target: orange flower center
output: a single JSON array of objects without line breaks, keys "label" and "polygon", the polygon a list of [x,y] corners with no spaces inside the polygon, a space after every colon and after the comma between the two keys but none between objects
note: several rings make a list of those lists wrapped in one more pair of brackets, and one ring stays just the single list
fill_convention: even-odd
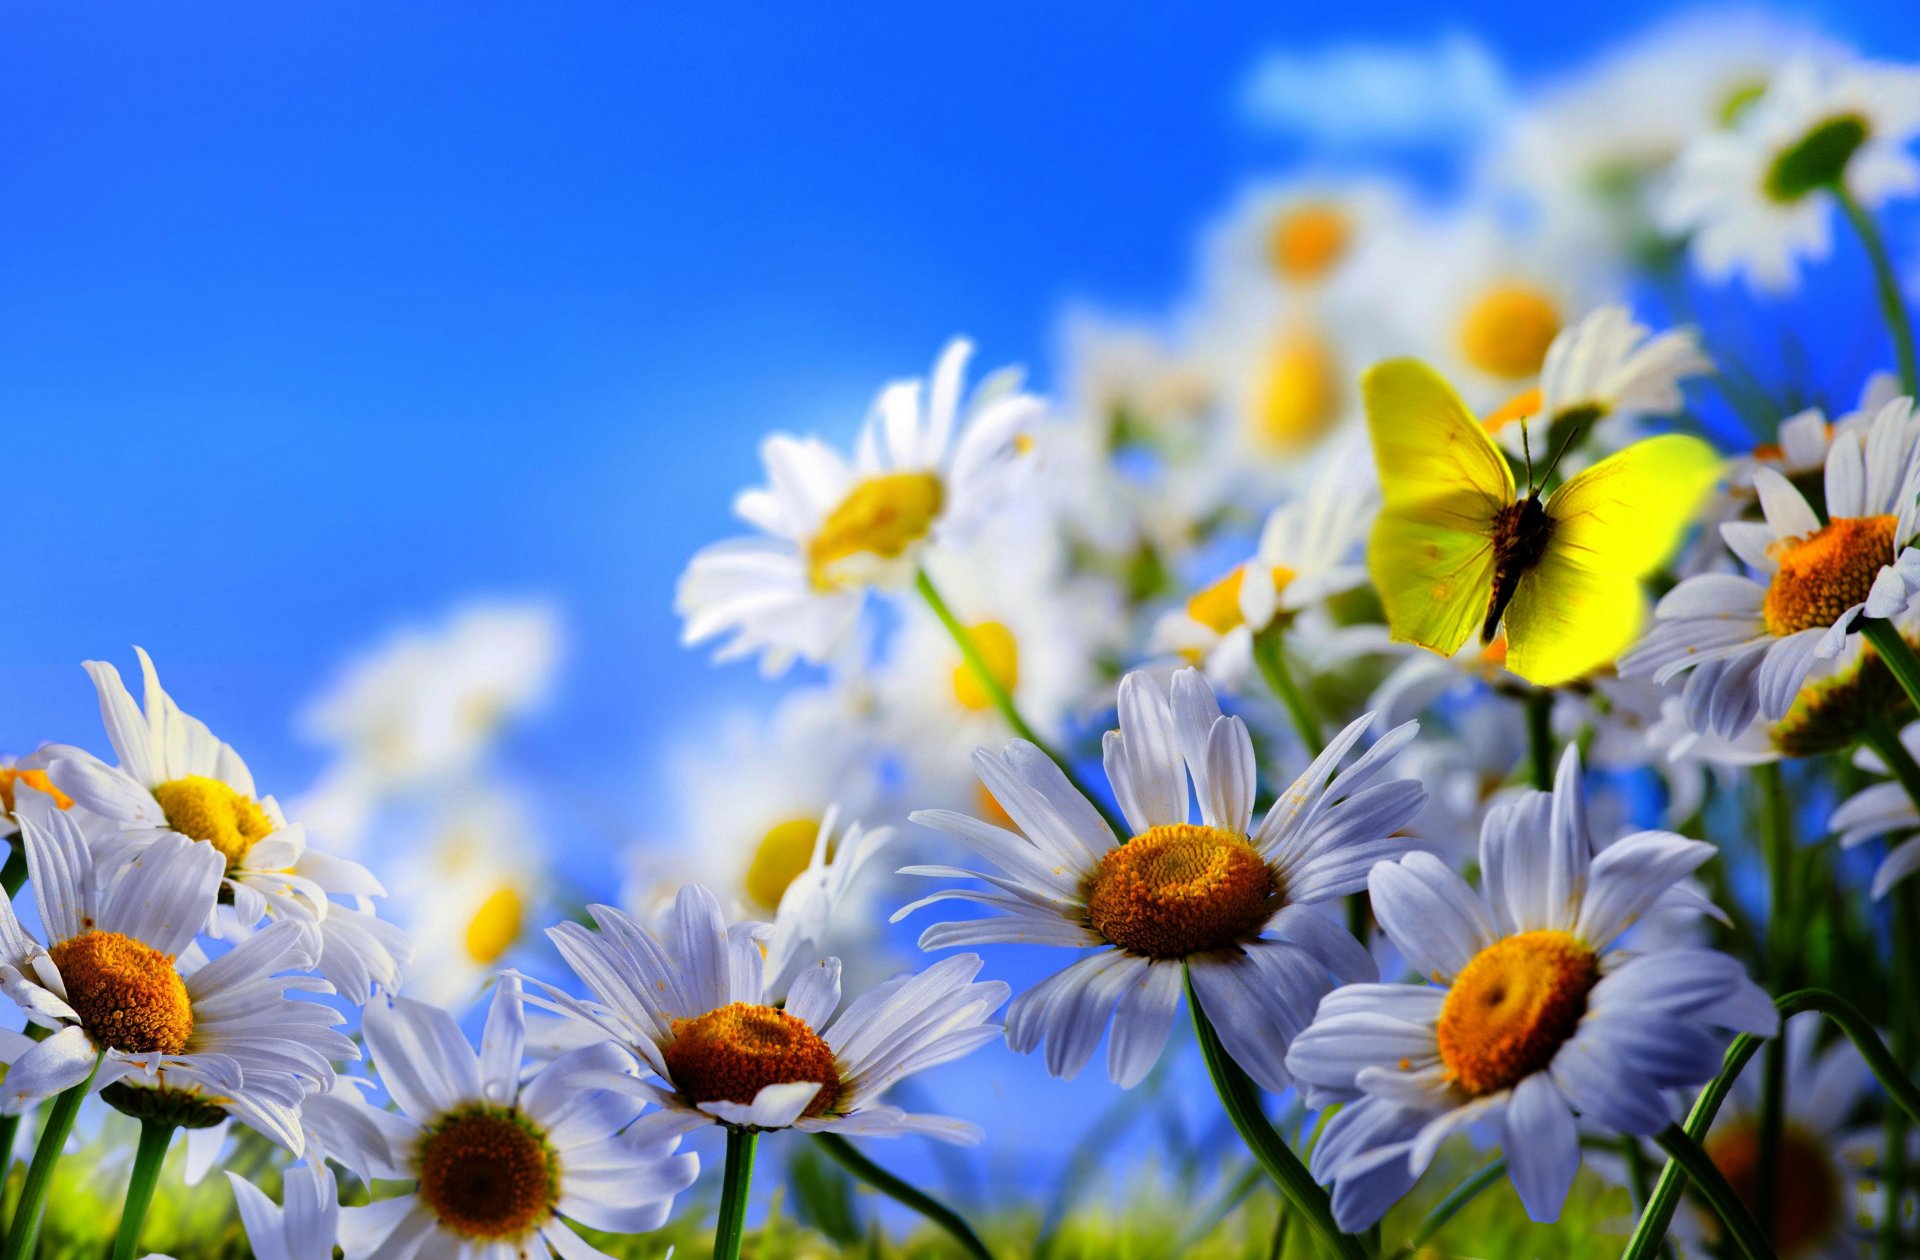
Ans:
[{"label": "orange flower center", "polygon": [[[1771,1206],[1774,1248],[1782,1258],[1815,1253],[1841,1223],[1844,1192],[1824,1146],[1818,1139],[1789,1123],[1782,1129]],[[1758,1211],[1760,1146],[1758,1125],[1745,1121],[1710,1134],[1706,1144],[1707,1153],[1745,1204]]]},{"label": "orange flower center", "polygon": [[899,472],[872,476],[858,484],[822,523],[806,549],[810,580],[817,590],[834,590],[859,579],[859,561],[867,557],[895,561],[929,533],[944,504],[945,492],[939,477],[930,472]]},{"label": "orange flower center", "polygon": [[1188,824],[1157,826],[1106,853],[1093,877],[1087,900],[1090,924],[1110,942],[1135,955],[1159,959],[1178,958],[1226,947],[1256,934],[1275,908],[1280,893],[1273,872],[1244,837],[1220,829]]},{"label": "orange flower center", "polygon": [[1850,607],[1864,602],[1880,569],[1892,561],[1896,518],[1890,515],[1861,518],[1838,518],[1803,538],[1776,542],[1770,552],[1779,565],[1763,600],[1763,617],[1769,633],[1784,637],[1805,629],[1830,626]]},{"label": "orange flower center", "polygon": [[1281,335],[1270,351],[1256,412],[1257,437],[1262,446],[1276,453],[1291,454],[1309,447],[1321,439],[1339,416],[1344,393],[1344,376],[1337,354],[1325,338],[1307,328],[1297,328]]},{"label": "orange flower center", "polygon": [[841,1082],[833,1051],[811,1027],[796,1017],[774,1007],[737,1002],[691,1019],[673,1020],[673,1039],[662,1051],[668,1071],[678,1092],[693,1103],[725,1101],[748,1105],[765,1086],[801,1082],[818,1082],[821,1087],[802,1115],[815,1116],[825,1112],[836,1100]]},{"label": "orange flower center", "polygon": [[1352,225],[1346,213],[1334,204],[1313,203],[1297,207],[1279,216],[1273,223],[1268,240],[1269,261],[1275,272],[1284,279],[1299,283],[1308,283],[1324,278],[1345,256],[1351,243]]},{"label": "orange flower center", "polygon": [[95,1043],[133,1054],[157,1052],[173,1056],[185,1051],[194,1026],[191,1000],[172,957],[118,932],[91,931],[52,946],[49,952],[67,991],[67,1001],[79,1015],[84,1030]]},{"label": "orange flower center", "polygon": [[[1195,621],[1220,635],[1224,635],[1244,622],[1240,607],[1240,595],[1248,567],[1242,564],[1189,598],[1187,605],[1188,615]],[[1277,593],[1284,590],[1295,576],[1294,571],[1282,565],[1271,568],[1271,577]]]},{"label": "orange flower center", "polygon": [[15,812],[17,785],[23,784],[51,797],[56,807],[64,811],[73,805],[73,800],[54,785],[44,769],[30,769],[0,768],[0,807],[8,814]]},{"label": "orange flower center", "polygon": [[422,1139],[417,1156],[419,1193],[444,1226],[462,1238],[492,1240],[520,1238],[550,1218],[560,1197],[560,1178],[556,1155],[541,1134],[516,1112],[482,1105],[445,1115]]},{"label": "orange flower center", "polygon": [[255,843],[275,830],[272,820],[258,803],[218,780],[194,774],[163,783],[151,789],[171,829],[190,838],[211,843],[227,860],[229,869],[241,862]]},{"label": "orange flower center", "polygon": [[1503,284],[1490,289],[1467,307],[1458,329],[1461,354],[1476,368],[1492,376],[1515,380],[1533,376],[1540,370],[1553,339],[1561,330],[1561,319],[1555,301],[1543,291],[1525,285]]},{"label": "orange flower center", "polygon": [[[987,621],[969,627],[968,633],[988,673],[1003,691],[1012,694],[1018,684],[1019,646],[1011,630],[999,621]],[[957,702],[964,708],[982,713],[993,707],[993,698],[970,664],[963,660],[953,670],[952,685]]]},{"label": "orange flower center", "polygon": [[1529,1074],[1544,1069],[1573,1032],[1586,1009],[1587,997],[1600,975],[1595,953],[1565,932],[1536,931],[1503,938],[1479,952],[1455,978],[1443,1005],[1437,1029],[1439,1048],[1452,1080],[1470,1095],[1478,1096],[1512,1087]]}]

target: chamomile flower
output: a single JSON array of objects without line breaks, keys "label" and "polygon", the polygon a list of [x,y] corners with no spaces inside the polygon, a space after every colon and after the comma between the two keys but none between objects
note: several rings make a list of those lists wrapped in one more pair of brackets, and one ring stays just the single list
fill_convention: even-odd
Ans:
[{"label": "chamomile flower", "polygon": [[[1843,847],[1852,848],[1884,835],[1891,843],[1873,878],[1870,895],[1878,901],[1898,883],[1920,869],[1920,812],[1902,783],[1889,779],[1863,787],[1835,810],[1828,826],[1837,833]],[[1900,738],[1910,753],[1920,754],[1920,724],[1906,726]],[[1880,774],[1888,773],[1887,767],[1875,756],[1861,759]]]},{"label": "chamomile flower", "polygon": [[973,954],[949,958],[918,974],[887,981],[854,999],[840,1014],[840,960],[821,958],[801,970],[781,1006],[771,1005],[763,983],[765,924],[726,922],[714,894],[696,885],[683,889],[675,905],[675,931],[663,939],[616,908],[590,907],[596,928],[565,922],[548,933],[592,996],[581,1001],[543,984],[542,1004],[602,1032],[601,1049],[623,1048],[658,1079],[629,1087],[662,1108],[639,1126],[654,1135],[679,1134],[708,1124],[884,1136],[918,1134],[966,1144],[980,1140],[978,1126],[950,1117],[910,1114],[879,1100],[891,1086],[909,1074],[961,1057],[1001,1035],[989,1017],[1008,997],[1006,984],[974,981],[982,963]]},{"label": "chamomile flower", "polygon": [[625,1058],[605,1043],[567,1052],[528,1075],[523,1071],[525,1024],[519,983],[509,974],[498,983],[477,1053],[448,1012],[404,998],[380,998],[366,1007],[364,1030],[369,1058],[398,1108],[398,1114],[374,1109],[350,1094],[314,1100],[315,1126],[325,1137],[328,1154],[363,1178],[411,1182],[414,1191],[340,1212],[339,1237],[347,1257],[432,1256],[439,1260],[492,1260],[503,1256],[607,1260],[573,1226],[625,1234],[655,1230],[665,1221],[675,1196],[690,1186],[698,1173],[696,1156],[676,1153],[678,1138],[655,1127],[634,1125],[642,1104],[607,1082],[624,1080]]},{"label": "chamomile flower", "polygon": [[1567,749],[1552,793],[1531,792],[1489,811],[1480,839],[1481,893],[1432,854],[1416,852],[1375,866],[1368,880],[1375,916],[1397,950],[1431,984],[1354,984],[1323,999],[1311,1027],[1296,1037],[1287,1060],[1311,1107],[1346,1104],[1326,1125],[1310,1159],[1315,1178],[1333,1185],[1333,1212],[1344,1230],[1369,1226],[1409,1189],[1447,1137],[1477,1123],[1499,1124],[1514,1186],[1534,1220],[1555,1220],[1581,1161],[1576,1118],[1623,1134],[1650,1135],[1671,1122],[1664,1091],[1707,1081],[1720,1067],[1723,1028],[1771,1035],[1778,1023],[1772,1004],[1733,958],[1700,948],[1631,952],[1614,947],[1615,939],[1715,851],[1710,845],[1662,832],[1639,832],[1595,853],[1588,827],[1578,751]]},{"label": "chamomile flower", "polygon": [[[1242,719],[1223,715],[1203,676],[1188,668],[1173,675],[1171,694],[1144,671],[1127,675],[1119,690],[1120,729],[1105,738],[1105,765],[1132,836],[1123,842],[1043,751],[1016,739],[1000,754],[977,749],[974,766],[1020,833],[951,811],[919,811],[912,819],[944,833],[1004,873],[983,873],[950,866],[911,867],[904,873],[981,880],[993,889],[947,888],[902,909],[896,919],[935,902],[962,900],[1004,912],[1001,916],[932,925],[919,938],[924,950],[997,941],[1098,948],[1017,998],[1008,1012],[1007,1041],[1016,1052],[1028,1053],[1045,1041],[1048,1070],[1069,1078],[1086,1065],[1111,1019],[1108,1075],[1124,1088],[1138,1084],[1158,1059],[1170,1032],[1186,973],[1230,1054],[1262,1087],[1286,1088],[1285,1046],[1334,983],[1374,976],[1373,960],[1321,905],[1358,889],[1374,860],[1405,851],[1412,842],[1396,833],[1420,811],[1425,792],[1412,781],[1373,782],[1416,732],[1413,723],[1391,732],[1339,773],[1373,716],[1351,723],[1254,825],[1254,749]],[[1201,822],[1189,821],[1189,778],[1201,804]]]},{"label": "chamomile flower", "polygon": [[1916,493],[1920,491],[1920,421],[1905,398],[1885,406],[1864,433],[1853,430],[1835,439],[1825,464],[1825,523],[1788,479],[1767,467],[1753,473],[1766,521],[1724,523],[1721,532],[1728,545],[1762,580],[1726,572],[1689,576],[1659,601],[1651,630],[1619,663],[1623,677],[1650,676],[1660,684],[1687,673],[1683,695],[1687,722],[1696,730],[1729,738],[1740,734],[1757,715],[1773,722],[1785,717],[1816,662],[1838,656],[1857,633],[1853,626],[1859,615],[1895,616],[1907,602],[1894,562],[1916,530]]},{"label": "chamomile flower", "polygon": [[1230,690],[1237,689],[1252,669],[1255,636],[1332,596],[1367,584],[1367,572],[1360,553],[1378,507],[1378,493],[1364,449],[1346,445],[1319,470],[1304,497],[1275,508],[1264,523],[1254,557],[1197,591],[1182,608],[1165,613],[1153,629],[1153,648],[1174,653],[1203,668],[1210,679]]},{"label": "chamomile flower", "polygon": [[1758,289],[1784,292],[1797,284],[1799,260],[1824,258],[1830,247],[1833,190],[1842,187],[1861,207],[1874,208],[1894,197],[1920,191],[1920,167],[1908,147],[1920,130],[1920,69],[1855,60],[1827,67],[1800,60],[1784,67],[1732,128],[1698,136],[1680,157],[1659,211],[1664,228],[1690,237],[1695,266],[1710,279],[1721,280],[1740,272]]},{"label": "chamomile flower", "polygon": [[288,1171],[283,1180],[284,1205],[277,1205],[250,1181],[231,1171],[227,1173],[255,1260],[332,1260],[338,1236],[340,1211],[336,1178],[324,1162],[311,1161]]},{"label": "chamomile flower", "polygon": [[297,1154],[302,1150],[301,1102],[334,1080],[331,1060],[358,1056],[352,1042],[332,1029],[343,1017],[327,1006],[288,998],[292,992],[326,993],[326,982],[306,974],[317,942],[310,921],[286,920],[260,931],[209,963],[193,941],[210,914],[222,880],[222,858],[213,848],[168,831],[122,862],[102,859],[69,814],[49,809],[21,817],[29,874],[45,944],[26,934],[9,902],[0,902],[0,989],[51,1035],[36,1043],[11,1033],[7,1049],[11,1064],[0,1091],[0,1110],[12,1112],[88,1080],[122,1110],[190,1127],[209,1127],[231,1115]]},{"label": "chamomile flower", "polygon": [[201,721],[184,713],[162,687],[147,652],[137,648],[145,683],[145,710],[135,703],[111,663],[86,661],[118,765],[110,766],[85,750],[56,744],[44,750],[53,782],[102,823],[92,840],[110,852],[136,852],[169,833],[206,843],[224,862],[223,890],[231,902],[231,916],[210,914],[212,929],[245,931],[264,917],[305,921],[318,929],[320,972],[351,1000],[364,1003],[374,987],[396,988],[408,947],[403,933],[371,912],[371,897],[384,895],[384,888],[363,865],[307,846],[303,828],[286,820],[273,796],[260,796],[245,762]]},{"label": "chamomile flower", "polygon": [[962,376],[972,345],[957,338],[943,351],[924,400],[921,381],[898,382],[883,389],[862,431],[853,463],[819,440],[774,435],[762,447],[771,485],[739,496],[735,511],[762,535],[708,546],[693,558],[680,581],[674,604],[685,620],[683,640],[690,645],[724,637],[717,660],[759,654],[764,672],[778,675],[796,659],[824,663],[852,632],[868,586],[901,586],[910,580],[920,553],[935,539],[960,540],[993,508],[1022,436],[1041,413],[1040,400],[1017,391],[1017,375],[1004,372],[988,378],[962,406]]}]

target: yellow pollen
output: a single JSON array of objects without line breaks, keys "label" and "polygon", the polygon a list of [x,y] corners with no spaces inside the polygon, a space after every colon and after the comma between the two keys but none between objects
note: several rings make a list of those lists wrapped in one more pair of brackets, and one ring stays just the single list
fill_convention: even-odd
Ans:
[{"label": "yellow pollen", "polygon": [[1277,217],[1271,227],[1268,242],[1269,261],[1275,272],[1284,279],[1298,283],[1309,283],[1325,278],[1345,256],[1351,243],[1352,225],[1346,213],[1334,204],[1314,203],[1297,207]]},{"label": "yellow pollen", "polygon": [[1523,391],[1484,417],[1483,426],[1489,433],[1497,433],[1511,423],[1532,418],[1539,413],[1543,404],[1543,395],[1539,387],[1535,386]]},{"label": "yellow pollen", "polygon": [[749,1105],[762,1088],[776,1084],[818,1082],[821,1088],[802,1114],[810,1118],[828,1110],[837,1099],[841,1080],[832,1049],[801,1019],[773,1007],[736,1002],[694,1018],[672,1021],[673,1040],[662,1051],[675,1090],[694,1104],[724,1100]]},{"label": "yellow pollen", "polygon": [[185,1050],[195,1025],[190,998],[172,957],[118,932],[91,931],[52,946],[48,952],[67,991],[67,1001],[79,1015],[84,1030],[95,1043],[128,1053],[178,1055]]},{"label": "yellow pollen", "polygon": [[1466,360],[1482,372],[1505,379],[1519,380],[1538,374],[1552,341],[1562,326],[1554,299],[1536,288],[1510,283],[1490,289],[1466,308],[1459,329],[1459,345]]},{"label": "yellow pollen", "polygon": [[152,789],[171,829],[190,838],[210,842],[227,860],[229,869],[242,861],[255,843],[272,832],[275,826],[262,807],[251,798],[242,795],[223,782],[204,776],[192,775],[162,783]]},{"label": "yellow pollen", "polygon": [[816,590],[833,590],[845,584],[849,575],[842,571],[846,561],[864,555],[894,560],[927,535],[944,505],[945,490],[938,476],[929,472],[897,472],[870,477],[856,486],[826,518],[806,548],[809,573]]},{"label": "yellow pollen", "polygon": [[[1011,695],[1018,684],[1018,645],[1011,631],[1000,621],[988,621],[969,627],[969,634],[989,674],[1002,690]],[[983,713],[994,705],[992,698],[971,666],[963,660],[953,671],[952,684],[956,699],[962,707]]]},{"label": "yellow pollen", "polygon": [[482,901],[469,921],[464,936],[465,951],[473,961],[483,966],[497,962],[521,936],[525,917],[525,903],[519,892],[511,885],[501,885]]},{"label": "yellow pollen", "polygon": [[542,1134],[517,1112],[483,1105],[447,1114],[422,1136],[417,1155],[418,1192],[443,1226],[464,1239],[501,1240],[520,1238],[549,1220],[560,1197],[560,1175],[556,1156]]},{"label": "yellow pollen", "polygon": [[1285,332],[1273,345],[1257,402],[1256,435],[1261,445],[1275,453],[1290,454],[1305,450],[1321,439],[1339,416],[1344,391],[1342,369],[1334,349],[1323,337],[1303,327]]},{"label": "yellow pollen", "polygon": [[795,818],[780,823],[769,829],[756,847],[743,880],[743,888],[748,898],[761,909],[771,912],[776,910],[790,885],[809,865],[819,830],[819,819]]},{"label": "yellow pollen", "polygon": [[1156,827],[1107,852],[1092,879],[1087,898],[1089,923],[1109,941],[1130,953],[1151,958],[1178,958],[1227,947],[1256,934],[1278,905],[1280,892],[1273,872],[1244,837],[1219,829],[1187,823]]},{"label": "yellow pollen", "polygon": [[[1781,1130],[1772,1200],[1770,1206],[1775,1251],[1783,1259],[1819,1253],[1841,1223],[1845,1191],[1838,1179],[1822,1140],[1789,1123]],[[1747,1119],[1711,1133],[1705,1145],[1708,1154],[1746,1206],[1759,1210],[1760,1139],[1757,1124]]]},{"label": "yellow pollen", "polygon": [[1470,1095],[1479,1096],[1514,1086],[1527,1075],[1545,1068],[1585,1014],[1588,993],[1600,977],[1595,953],[1566,932],[1533,931],[1501,939],[1478,953],[1457,975],[1445,999],[1438,1024],[1438,1044],[1451,1079]]},{"label": "yellow pollen", "polygon": [[1837,518],[1804,538],[1775,542],[1769,552],[1779,565],[1766,593],[1762,611],[1767,630],[1774,636],[1786,636],[1802,630],[1832,625],[1848,607],[1864,602],[1881,567],[1892,562],[1896,517],[1886,515],[1862,518]]},{"label": "yellow pollen", "polygon": [[56,807],[61,810],[68,810],[73,804],[72,799],[53,785],[46,771],[41,769],[30,769],[0,768],[0,805],[8,815],[16,811],[16,785],[23,784],[51,797]]},{"label": "yellow pollen", "polygon": [[[1195,621],[1221,636],[1244,623],[1240,607],[1240,596],[1248,567],[1243,564],[1190,597],[1186,606],[1187,613]],[[1283,591],[1296,575],[1294,571],[1284,566],[1274,566],[1270,572],[1276,595]]]}]

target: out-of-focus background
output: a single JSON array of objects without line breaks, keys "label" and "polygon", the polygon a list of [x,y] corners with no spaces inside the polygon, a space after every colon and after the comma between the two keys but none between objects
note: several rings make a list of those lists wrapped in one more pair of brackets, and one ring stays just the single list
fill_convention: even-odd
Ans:
[{"label": "out-of-focus background", "polygon": [[[1479,166],[1511,105],[1676,16],[1671,6],[1624,0],[1574,15],[1561,5],[1208,6],[976,5],[857,12],[816,6],[225,4],[12,6],[0,13],[0,394],[12,581],[0,633],[0,749],[22,753],[49,739],[106,750],[80,661],[151,650],[174,697],[247,755],[264,790],[300,804],[316,839],[365,855],[390,881],[393,911],[439,959],[422,984],[449,1003],[475,992],[484,959],[541,969],[539,923],[635,888],[654,868],[695,870],[716,819],[763,780],[805,778],[790,742],[742,754],[781,689],[680,647],[672,587],[689,554],[734,531],[732,496],[760,479],[758,440],[776,428],[848,440],[882,381],[923,372],[950,333],[975,338],[984,364],[1024,363],[1039,390],[1055,389],[1074,313],[1163,312],[1189,289],[1203,235],[1250,182],[1294,172],[1393,172],[1441,197]],[[1118,1096],[1096,1071],[1067,1087],[1047,1081],[1041,1061],[994,1050],[926,1079],[924,1100],[990,1125],[990,1156],[945,1168],[952,1178],[1052,1185]],[[1880,55],[1913,55],[1920,25],[1912,7],[1861,0],[1770,9],[1783,32],[1814,32]],[[1188,1114],[1164,1107],[1140,1142],[1164,1153],[1204,1145],[1217,1118],[1203,1093]],[[1031,981],[1055,961],[1001,954],[994,974]]]}]

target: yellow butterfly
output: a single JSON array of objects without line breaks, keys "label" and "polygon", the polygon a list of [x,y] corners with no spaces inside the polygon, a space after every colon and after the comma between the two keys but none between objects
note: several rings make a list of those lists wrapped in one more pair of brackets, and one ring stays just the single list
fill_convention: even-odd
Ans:
[{"label": "yellow butterfly", "polygon": [[1719,476],[1720,459],[1707,443],[1685,435],[1663,435],[1639,442],[1581,471],[1543,500],[1535,486],[1521,499],[1506,456],[1447,382],[1423,362],[1398,358],[1372,367],[1361,383],[1384,502],[1369,541],[1368,567],[1394,637],[1452,656],[1478,627],[1482,643],[1491,644],[1505,624],[1508,670],[1542,687],[1566,683],[1613,661],[1637,636],[1647,609],[1640,583],[1672,554],[1701,500]]}]

